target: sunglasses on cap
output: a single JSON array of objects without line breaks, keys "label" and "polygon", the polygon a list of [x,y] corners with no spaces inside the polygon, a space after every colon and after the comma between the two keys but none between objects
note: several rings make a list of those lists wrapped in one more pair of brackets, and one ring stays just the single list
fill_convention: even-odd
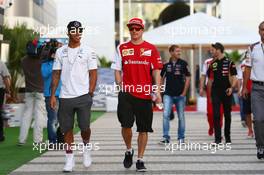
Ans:
[{"label": "sunglasses on cap", "polygon": [[130,26],[129,31],[135,31],[133,30],[139,31],[143,29],[140,27],[131,27]]}]

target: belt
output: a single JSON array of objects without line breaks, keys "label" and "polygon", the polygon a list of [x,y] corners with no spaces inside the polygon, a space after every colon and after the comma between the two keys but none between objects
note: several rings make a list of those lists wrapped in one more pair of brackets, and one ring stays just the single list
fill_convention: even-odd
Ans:
[{"label": "belt", "polygon": [[253,81],[254,84],[258,84],[259,85],[264,86],[264,82],[258,81]]}]

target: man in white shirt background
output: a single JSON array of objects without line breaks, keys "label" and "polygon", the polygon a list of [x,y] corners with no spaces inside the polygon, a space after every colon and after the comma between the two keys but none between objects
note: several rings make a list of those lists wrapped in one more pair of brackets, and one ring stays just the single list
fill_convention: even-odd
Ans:
[{"label": "man in white shirt background", "polygon": [[264,47],[264,21],[260,23],[259,28],[259,34],[261,39],[262,40],[258,42],[253,44],[249,47],[247,56],[246,57],[244,77],[242,94],[245,99],[246,97],[247,99],[249,90],[247,86],[249,79],[251,79],[253,83],[252,87],[251,96],[251,103],[252,111],[254,119],[254,130],[256,142],[257,152],[257,158],[260,159],[264,159],[264,117],[263,113],[264,99]]}]

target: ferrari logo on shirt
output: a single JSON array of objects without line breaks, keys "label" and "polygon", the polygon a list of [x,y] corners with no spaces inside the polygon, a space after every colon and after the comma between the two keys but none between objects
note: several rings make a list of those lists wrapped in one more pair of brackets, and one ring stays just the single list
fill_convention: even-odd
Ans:
[{"label": "ferrari logo on shirt", "polygon": [[134,49],[133,48],[131,49],[123,49],[122,52],[122,56],[133,56],[134,54]]},{"label": "ferrari logo on shirt", "polygon": [[141,51],[141,56],[151,56],[152,50],[146,50],[145,52],[144,48],[142,53]]}]

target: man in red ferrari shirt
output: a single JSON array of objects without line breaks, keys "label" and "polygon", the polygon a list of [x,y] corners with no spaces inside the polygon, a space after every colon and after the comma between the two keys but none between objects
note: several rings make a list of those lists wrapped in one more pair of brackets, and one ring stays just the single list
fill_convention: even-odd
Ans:
[{"label": "man in red ferrari shirt", "polygon": [[[125,168],[130,168],[133,163],[133,157],[134,151],[131,144],[132,138],[132,131],[131,129],[136,119],[136,121],[138,136],[138,159],[136,163],[136,169],[140,172],[145,172],[146,168],[144,165],[143,157],[148,138],[148,132],[153,132],[152,127],[153,114],[152,109],[151,93],[155,93],[156,99],[156,103],[161,103],[160,88],[160,71],[162,68],[162,64],[160,56],[155,46],[143,40],[142,37],[144,30],[143,20],[139,18],[133,18],[128,22],[127,26],[130,32],[131,40],[118,46],[116,56],[112,64],[111,68],[115,70],[115,80],[121,89],[118,95],[118,107],[117,111],[118,119],[121,124],[122,130],[122,135],[127,149],[125,153],[125,157],[123,163]],[[154,86],[153,84],[154,79]]]}]

